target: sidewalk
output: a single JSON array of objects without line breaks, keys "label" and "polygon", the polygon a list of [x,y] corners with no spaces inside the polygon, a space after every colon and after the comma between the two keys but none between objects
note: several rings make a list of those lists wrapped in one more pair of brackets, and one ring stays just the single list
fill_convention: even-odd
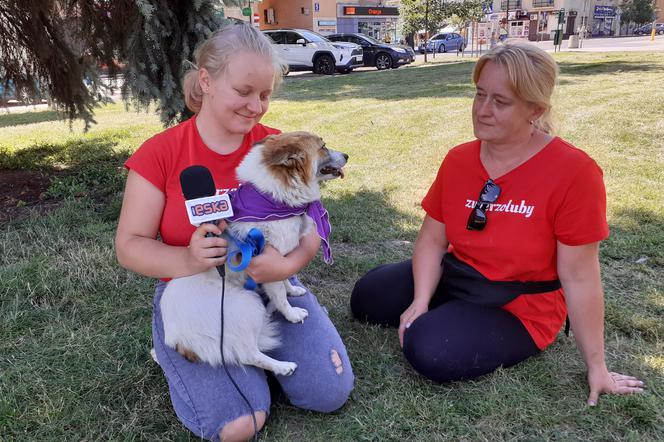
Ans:
[{"label": "sidewalk", "polygon": [[[580,40],[580,48],[569,49],[568,44],[569,40],[563,40],[561,47],[561,51],[570,52],[615,52],[624,51],[628,52],[637,51],[664,51],[664,36],[657,35],[652,42],[650,36],[640,36],[612,38],[608,37],[602,38],[592,38]],[[549,52],[553,52],[553,41],[536,42],[536,44]]]},{"label": "sidewalk", "polygon": [[[641,52],[664,52],[664,35],[656,35],[654,41],[651,41],[650,36],[635,36],[614,38],[608,37],[583,39],[581,42],[581,47],[572,49],[568,48],[568,40],[563,40],[560,50],[562,52],[632,52],[636,51]],[[428,56],[429,61],[441,60],[446,61],[461,59],[461,56],[455,53],[442,53],[433,54],[429,53]],[[532,42],[548,52],[554,52],[553,40],[538,42]],[[472,45],[468,45],[464,53],[464,57],[474,57],[478,55],[470,51]],[[416,56],[416,63],[421,64],[424,60],[424,55],[418,53]],[[482,48],[481,54],[486,53],[489,49],[486,44]]]}]

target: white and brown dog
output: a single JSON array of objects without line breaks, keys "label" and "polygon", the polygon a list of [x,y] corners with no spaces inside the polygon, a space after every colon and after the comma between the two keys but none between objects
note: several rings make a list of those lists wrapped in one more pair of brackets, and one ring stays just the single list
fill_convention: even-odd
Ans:
[{"label": "white and brown dog", "polygon": [[[269,136],[254,146],[237,169],[237,176],[242,185],[230,197],[235,214],[227,229],[236,238],[245,238],[252,228],[261,229],[267,243],[284,255],[295,249],[303,236],[315,228],[321,237],[326,262],[331,262],[328,239],[329,225],[326,212],[320,203],[320,182],[342,176],[348,155],[327,148],[321,137],[305,132],[294,132]],[[222,280],[214,268],[202,273],[170,281],[164,291],[160,303],[166,343],[191,361],[207,362],[214,366],[221,364],[220,341],[221,322],[220,307]],[[276,360],[262,353],[279,346],[278,332],[258,294],[243,287],[247,278],[246,273],[229,271],[227,265],[224,310],[224,335],[223,350],[225,363],[254,365],[281,375],[291,375],[296,367],[296,363]],[[263,283],[263,288],[272,306],[291,322],[302,322],[309,313],[304,309],[291,307],[286,295],[301,296],[307,291],[286,281]]]}]

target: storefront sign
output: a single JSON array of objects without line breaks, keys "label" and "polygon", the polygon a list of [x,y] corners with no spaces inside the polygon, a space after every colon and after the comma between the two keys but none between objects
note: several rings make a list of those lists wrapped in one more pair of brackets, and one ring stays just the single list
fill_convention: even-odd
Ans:
[{"label": "storefront sign", "polygon": [[615,16],[615,7],[613,6],[595,5],[594,12],[594,18],[610,18]]},{"label": "storefront sign", "polygon": [[343,15],[362,16],[398,16],[399,14],[398,8],[394,7],[370,7],[348,6],[343,6]]},{"label": "storefront sign", "polygon": [[318,22],[318,26],[328,26],[333,27],[337,24],[335,20],[319,20]]}]

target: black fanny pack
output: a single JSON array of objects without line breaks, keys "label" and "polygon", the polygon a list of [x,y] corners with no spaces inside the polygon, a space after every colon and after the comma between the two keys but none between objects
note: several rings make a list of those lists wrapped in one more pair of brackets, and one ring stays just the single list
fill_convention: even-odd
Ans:
[{"label": "black fanny pack", "polygon": [[498,307],[506,304],[523,294],[538,294],[550,292],[561,288],[560,280],[536,281],[493,281],[488,279],[471,266],[457,259],[453,253],[446,253],[443,259],[442,285],[445,291],[452,296],[476,304],[488,307]]}]

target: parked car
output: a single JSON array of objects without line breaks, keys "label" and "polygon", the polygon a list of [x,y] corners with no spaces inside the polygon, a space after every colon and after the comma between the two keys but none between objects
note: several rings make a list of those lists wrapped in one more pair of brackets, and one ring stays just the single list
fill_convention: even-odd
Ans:
[{"label": "parked car", "polygon": [[379,70],[391,68],[396,68],[413,62],[415,54],[412,48],[384,43],[362,33],[341,33],[327,36],[328,39],[334,42],[349,42],[357,44],[362,47],[363,53],[364,66],[374,66]]},{"label": "parked car", "polygon": [[[652,23],[650,23],[639,27],[634,30],[634,34],[639,35],[650,35],[652,31]],[[660,35],[664,35],[664,23],[656,23],[655,26],[655,33]]]},{"label": "parked car", "polygon": [[312,31],[303,29],[277,29],[263,31],[263,33],[270,37],[277,47],[280,54],[289,67],[289,71],[312,71],[318,74],[330,75],[336,72],[348,73],[355,67],[363,65],[362,47],[352,44],[337,44],[333,43],[321,35]]},{"label": "parked car", "polygon": [[462,51],[466,45],[464,38],[460,34],[453,32],[449,33],[439,33],[430,38],[425,44],[421,44],[419,48],[419,53],[430,52],[439,52],[441,53],[451,51]]}]

